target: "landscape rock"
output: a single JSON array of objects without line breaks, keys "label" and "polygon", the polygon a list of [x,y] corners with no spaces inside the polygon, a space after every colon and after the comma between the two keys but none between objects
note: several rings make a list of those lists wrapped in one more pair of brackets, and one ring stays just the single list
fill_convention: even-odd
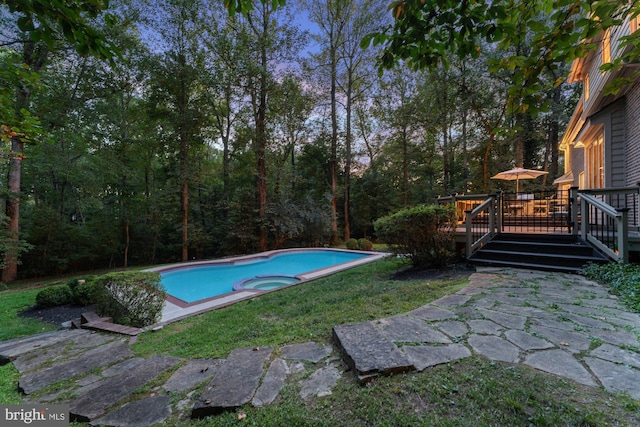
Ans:
[{"label": "landscape rock", "polygon": [[200,418],[221,413],[228,410],[232,410],[249,402],[252,398],[259,384],[263,371],[263,364],[270,358],[272,347],[261,347],[259,348],[243,348],[234,350],[223,364],[219,366],[216,374],[206,389],[198,399],[192,410],[191,418]]},{"label": "landscape rock", "polygon": [[301,398],[306,399],[311,396],[322,397],[330,395],[338,380],[341,376],[341,371],[336,365],[329,365],[314,372],[302,385],[300,393]]},{"label": "landscape rock", "polygon": [[19,383],[19,389],[26,394],[30,394],[40,389],[60,381],[84,374],[98,367],[108,365],[116,361],[132,357],[133,353],[127,344],[122,341],[118,341],[97,348],[80,355],[76,358],[59,363],[41,371],[32,371],[22,376]]},{"label": "landscape rock", "polygon": [[282,347],[281,352],[283,358],[293,360],[302,360],[317,363],[319,362],[330,354],[332,350],[330,346],[320,346],[316,343],[312,342],[306,342],[308,343],[286,345]]},{"label": "landscape rock", "polygon": [[387,374],[411,371],[416,369],[405,354],[401,352],[395,344],[387,339],[380,331],[375,328],[371,322],[362,322],[337,326],[333,328],[333,336],[340,349],[345,361],[356,373],[361,382],[366,382],[373,376],[381,374]]},{"label": "landscape rock", "polygon": [[128,403],[98,419],[94,420],[90,425],[99,426],[130,427],[144,427],[151,426],[164,422],[171,414],[170,397],[166,395],[157,395],[137,401]]},{"label": "landscape rock", "polygon": [[206,381],[210,380],[215,373],[217,369],[224,361],[219,359],[193,359],[188,361],[185,365],[179,368],[167,381],[162,387],[169,392],[180,392],[189,390]]},{"label": "landscape rock", "polygon": [[167,370],[173,367],[179,363],[180,359],[162,355],[150,357],[145,363],[139,365],[134,369],[124,372],[117,376],[107,379],[89,393],[86,393],[73,400],[69,403],[70,417],[72,421],[85,422],[92,421],[99,417],[108,409],[137,389],[143,386],[154,379]]},{"label": "landscape rock", "polygon": [[275,400],[284,384],[289,371],[286,362],[278,357],[277,359],[273,360],[263,379],[261,384],[252,400],[252,405],[259,407],[271,403]]}]

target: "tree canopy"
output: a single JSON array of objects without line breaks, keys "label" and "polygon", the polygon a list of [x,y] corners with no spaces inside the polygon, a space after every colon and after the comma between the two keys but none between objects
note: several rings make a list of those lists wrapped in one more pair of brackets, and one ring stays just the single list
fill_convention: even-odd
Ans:
[{"label": "tree canopy", "polygon": [[80,54],[93,54],[97,57],[106,58],[111,58],[117,50],[111,41],[107,40],[103,33],[97,30],[90,20],[101,16],[107,24],[112,25],[115,21],[115,16],[105,13],[109,6],[109,0],[74,0],[70,1],[48,0],[7,0],[3,2],[8,6],[10,12],[20,14],[17,23],[19,30],[27,34],[30,41],[36,42],[43,41],[51,50],[59,41],[61,35],[74,46]]},{"label": "tree canopy", "polygon": [[[381,67],[390,68],[402,61],[415,70],[450,64],[452,56],[462,59],[475,58],[490,49],[497,49],[504,54],[488,62],[490,72],[508,72],[512,81],[508,94],[519,102],[511,108],[523,111],[540,105],[539,93],[544,89],[545,73],[554,76],[553,85],[558,86],[567,77],[558,72],[564,65],[584,56],[597,46],[592,39],[602,31],[622,23],[627,18],[640,14],[640,3],[632,1],[591,0],[500,0],[496,1],[474,0],[428,0],[416,1],[396,0],[389,5],[395,21],[377,33],[371,34],[363,40],[362,46],[381,45],[383,49],[380,58]],[[635,60],[640,52],[640,42],[637,35],[624,37],[623,46],[630,47],[624,55],[605,67],[614,68],[624,61]]]}]

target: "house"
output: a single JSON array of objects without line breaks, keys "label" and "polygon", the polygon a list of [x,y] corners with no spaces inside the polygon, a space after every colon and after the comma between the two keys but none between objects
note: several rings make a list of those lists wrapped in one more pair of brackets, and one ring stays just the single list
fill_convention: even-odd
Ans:
[{"label": "house", "polygon": [[628,77],[640,70],[640,63],[628,63],[615,72],[604,72],[600,70],[601,64],[608,63],[622,53],[619,48],[622,37],[638,32],[640,17],[633,17],[620,26],[609,28],[593,40],[598,46],[586,56],[574,61],[568,80],[571,83],[582,82],[583,88],[582,95],[570,120],[559,148],[564,154],[565,174],[554,181],[560,190],[575,187],[582,189],[615,188],[633,186],[640,182],[640,77],[636,78],[634,83],[628,84],[615,95],[604,95],[605,86],[617,77]]},{"label": "house", "polygon": [[[569,271],[579,270],[586,262],[624,262],[640,260],[640,61],[628,61],[614,71],[601,71],[601,65],[624,57],[623,37],[632,35],[640,37],[640,16],[625,21],[622,25],[610,28],[590,41],[597,46],[584,57],[573,62],[568,81],[572,83],[582,82],[583,91],[558,149],[564,154],[565,174],[555,180],[556,189],[551,196],[544,195],[533,200],[533,214],[515,213],[508,210],[509,206],[502,195],[456,195],[442,200],[456,203],[460,207],[472,200],[476,207],[464,211],[464,231],[458,234],[465,245],[467,259],[472,263],[518,266]],[[615,95],[606,94],[607,84],[631,78]]]}]

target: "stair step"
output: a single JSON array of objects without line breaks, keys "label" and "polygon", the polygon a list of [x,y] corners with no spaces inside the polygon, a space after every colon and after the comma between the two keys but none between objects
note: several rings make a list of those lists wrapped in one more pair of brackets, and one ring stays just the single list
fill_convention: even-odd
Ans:
[{"label": "stair step", "polygon": [[530,268],[553,271],[577,272],[588,262],[603,263],[610,262],[607,258],[575,235],[499,234],[486,244],[469,258],[469,262],[476,264]]},{"label": "stair step", "polygon": [[599,262],[603,258],[596,256],[578,256],[571,254],[544,253],[530,252],[524,252],[501,250],[483,249],[474,254],[473,260],[481,260],[502,261],[543,264],[557,266],[571,266],[580,267],[589,262]]},{"label": "stair step", "polygon": [[491,266],[501,266],[519,268],[527,268],[537,270],[547,271],[562,272],[576,273],[580,271],[582,267],[558,266],[554,266],[546,264],[528,263],[516,262],[504,261],[474,260],[473,262],[474,264]]},{"label": "stair step", "polygon": [[570,243],[583,242],[578,236],[571,234],[545,234],[525,233],[521,234],[511,233],[499,233],[493,240],[524,242],[553,243],[551,244],[566,243]]},{"label": "stair step", "polygon": [[509,251],[554,254],[567,254],[589,256],[593,254],[593,248],[589,246],[577,243],[565,243],[557,244],[542,242],[520,242],[497,240],[492,240],[483,247],[485,249],[489,249]]}]

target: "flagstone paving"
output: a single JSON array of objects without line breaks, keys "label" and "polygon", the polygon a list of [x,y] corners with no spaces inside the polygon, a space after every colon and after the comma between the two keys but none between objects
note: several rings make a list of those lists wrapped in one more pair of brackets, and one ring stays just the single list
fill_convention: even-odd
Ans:
[{"label": "flagstone paving", "polygon": [[[286,381],[300,381],[300,399],[329,395],[341,376],[354,373],[363,384],[378,375],[423,370],[433,366],[478,354],[491,360],[524,365],[589,386],[600,387],[612,392],[624,392],[640,400],[640,315],[627,311],[605,288],[578,275],[502,268],[482,268],[470,276],[470,284],[455,294],[447,296],[405,314],[372,321],[334,326],[333,331],[335,349],[315,343],[285,345],[279,348],[261,347],[236,349],[225,359],[184,359],[159,355],[146,358],[134,357],[128,337],[84,330],[65,330],[0,342],[0,363],[12,362],[21,375],[19,386],[26,396],[24,401],[68,403],[72,420],[111,426],[145,426],[160,423],[170,417],[185,419],[205,417],[251,404],[258,407],[274,403]],[[292,376],[307,371],[308,375]]]}]

